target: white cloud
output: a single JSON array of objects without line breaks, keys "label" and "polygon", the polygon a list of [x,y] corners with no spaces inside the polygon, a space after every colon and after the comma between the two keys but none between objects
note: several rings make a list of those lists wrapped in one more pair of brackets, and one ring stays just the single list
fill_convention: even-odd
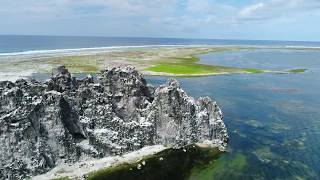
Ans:
[{"label": "white cloud", "polygon": [[120,0],[0,0],[0,33],[14,29],[16,33],[20,30],[24,32],[29,29],[31,33],[37,34],[42,28],[44,33],[49,30],[53,32],[59,32],[86,34],[104,33],[112,35],[115,34],[119,36],[135,35],[140,36],[148,35],[175,36],[177,35],[189,37],[190,35],[195,36],[203,34],[224,34],[241,32],[245,35],[251,29],[257,29],[258,27],[263,30],[269,24],[273,24],[273,27],[280,27],[285,18],[287,24],[294,22],[306,20],[311,16],[320,17],[320,0],[265,0],[241,1],[241,4],[232,4],[219,0]]},{"label": "white cloud", "polygon": [[186,8],[187,12],[192,13],[201,13],[210,11],[212,7],[212,3],[211,5],[208,0],[188,0],[187,2],[187,6]]},{"label": "white cloud", "polygon": [[265,5],[264,3],[257,3],[259,4],[254,4],[247,7],[246,7],[240,11],[239,15],[243,17],[251,16],[255,13],[261,9],[263,9]]},{"label": "white cloud", "polygon": [[109,15],[120,16],[156,16],[161,15],[165,13],[169,13],[173,11],[175,7],[176,0],[152,0],[154,1],[146,0],[80,0],[76,3],[83,5],[81,6],[88,5],[93,5],[103,7],[107,10],[103,13],[105,13]]},{"label": "white cloud", "polygon": [[[152,0],[154,1],[146,0],[18,0],[0,0],[0,14],[21,15],[34,16],[40,14],[46,17],[50,15],[67,15],[69,16],[82,15],[87,13],[92,15],[119,16],[123,17],[134,16],[157,16],[162,15],[166,13],[170,13],[174,11],[175,7],[176,0]],[[98,9],[99,7],[99,11],[94,11]]]},{"label": "white cloud", "polygon": [[312,12],[316,10],[320,11],[320,1],[318,0],[272,0],[268,1],[265,1],[250,5],[241,9],[240,10],[238,14],[238,20],[263,20],[279,18],[293,18],[295,17],[291,15],[294,15],[305,12]]},{"label": "white cloud", "polygon": [[178,0],[18,0],[1,0],[0,13],[4,18],[4,15],[14,15],[37,16],[40,14],[45,17],[52,16],[74,16],[86,14],[95,15],[121,17],[129,17],[139,16],[148,18],[157,17],[175,17],[178,19],[182,16],[196,19],[200,17],[206,19],[216,20],[220,19],[229,23],[236,18],[239,21],[264,19],[281,17],[300,12],[319,10],[320,8],[320,0],[262,0],[255,3],[243,7],[227,5],[223,3],[210,0],[188,0],[183,14],[176,13],[177,9],[179,10],[183,7],[178,6]]}]

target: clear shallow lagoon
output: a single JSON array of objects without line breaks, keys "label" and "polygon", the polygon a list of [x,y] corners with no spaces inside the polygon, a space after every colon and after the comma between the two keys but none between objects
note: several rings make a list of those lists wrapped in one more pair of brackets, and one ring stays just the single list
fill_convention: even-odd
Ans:
[{"label": "clear shallow lagoon", "polygon": [[[228,128],[230,137],[228,152],[215,162],[204,167],[199,167],[193,170],[190,179],[320,179],[320,51],[266,50],[229,52],[201,55],[201,63],[246,67],[276,69],[307,68],[308,72],[295,74],[243,74],[214,76],[195,78],[179,78],[181,85],[189,95],[196,97],[203,96],[209,96],[215,99],[223,110],[225,122]],[[147,77],[149,83],[156,85],[165,83],[167,77]]]}]

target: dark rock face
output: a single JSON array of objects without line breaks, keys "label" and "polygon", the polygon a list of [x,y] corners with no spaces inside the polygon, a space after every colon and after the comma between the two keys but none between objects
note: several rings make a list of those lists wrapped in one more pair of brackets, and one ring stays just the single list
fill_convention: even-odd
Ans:
[{"label": "dark rock face", "polygon": [[19,80],[14,83],[8,81],[0,82],[0,179],[20,179],[34,175],[45,173],[60,163],[77,161],[83,157],[89,157],[96,158],[120,154],[139,149],[145,146],[157,144],[169,145],[178,148],[193,143],[200,143],[220,148],[222,151],[226,148],[228,136],[222,117],[221,109],[208,97],[195,101],[180,88],[178,82],[170,79],[167,84],[157,88],[147,85],[145,79],[133,68],[115,68],[102,71],[96,83],[91,76],[80,80],[72,77],[64,66],[58,68],[55,76],[43,84],[34,80],[30,82],[23,80]]}]

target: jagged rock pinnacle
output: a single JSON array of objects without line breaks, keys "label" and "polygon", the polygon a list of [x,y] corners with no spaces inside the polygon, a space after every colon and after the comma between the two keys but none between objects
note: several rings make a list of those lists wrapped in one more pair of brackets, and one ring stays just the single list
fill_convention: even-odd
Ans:
[{"label": "jagged rock pinnacle", "polygon": [[176,80],[170,79],[168,83],[157,88],[147,85],[146,81],[138,71],[131,67],[106,69],[100,73],[96,82],[89,76],[80,80],[73,78],[65,67],[61,66],[53,77],[44,84],[34,81],[19,80],[14,83],[7,81],[0,82],[0,179],[21,179],[46,172],[63,162],[75,162],[84,157],[97,158],[120,154],[136,150],[149,145],[160,144],[178,148],[188,144],[197,143],[203,144],[225,150],[227,143],[228,135],[222,119],[221,109],[208,97],[200,98],[196,101],[182,90]]}]

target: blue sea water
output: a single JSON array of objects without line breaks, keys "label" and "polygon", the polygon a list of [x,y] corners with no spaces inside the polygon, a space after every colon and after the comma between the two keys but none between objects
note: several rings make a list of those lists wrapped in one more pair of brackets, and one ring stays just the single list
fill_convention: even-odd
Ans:
[{"label": "blue sea water", "polygon": [[107,47],[118,46],[133,46],[156,45],[265,45],[288,46],[313,46],[320,47],[320,42],[287,41],[275,41],[253,40],[234,40],[212,39],[188,39],[166,38],[138,38],[116,37],[94,37],[50,36],[34,36],[12,35],[0,35],[0,53],[10,53],[32,51],[47,50],[87,48]]},{"label": "blue sea water", "polygon": [[[272,73],[252,74],[240,74],[178,79],[183,89],[190,95],[195,97],[208,96],[216,100],[223,112],[225,121],[230,137],[228,150],[221,158],[193,171],[190,180],[205,179],[228,179],[232,180],[241,179],[267,179],[308,179],[312,180],[320,179],[320,57],[320,51],[292,50],[277,50],[263,49],[261,50],[251,50],[217,53],[200,55],[200,63],[226,65],[230,66],[260,68],[277,69],[306,68],[308,72],[293,74],[276,74]],[[150,83],[157,85],[165,83],[167,77],[147,77]]]}]

